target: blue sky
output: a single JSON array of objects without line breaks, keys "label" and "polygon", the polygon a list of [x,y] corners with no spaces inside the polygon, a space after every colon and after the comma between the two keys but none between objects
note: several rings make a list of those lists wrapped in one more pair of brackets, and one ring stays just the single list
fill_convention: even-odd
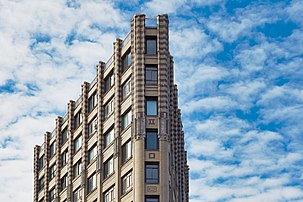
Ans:
[{"label": "blue sky", "polygon": [[95,66],[100,60],[106,61],[112,53],[112,44],[117,37],[122,38],[129,32],[130,20],[135,13],[144,13],[149,17],[154,17],[158,14],[168,13],[170,20],[170,51],[175,61],[175,77],[179,90],[179,101],[185,133],[186,146],[190,168],[190,202],[217,201],[303,201],[303,78],[303,0],[286,1],[268,0],[259,1],[231,0],[155,0],[149,1],[131,0],[127,1],[93,0],[82,1],[72,0],[43,1],[39,0],[1,0],[0,5],[0,189],[0,201],[11,201],[15,202],[32,201],[33,183],[32,162],[34,144],[42,144],[45,131],[52,131],[55,125],[55,116],[65,114],[68,100],[78,98],[82,81],[91,81],[96,73]]}]

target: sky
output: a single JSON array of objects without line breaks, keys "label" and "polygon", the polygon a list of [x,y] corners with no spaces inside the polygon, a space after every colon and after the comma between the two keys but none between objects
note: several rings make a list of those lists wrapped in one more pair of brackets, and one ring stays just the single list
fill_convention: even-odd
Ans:
[{"label": "sky", "polygon": [[42,145],[45,132],[54,130],[55,118],[66,113],[68,100],[75,100],[79,97],[81,84],[85,81],[92,81],[96,73],[95,65],[100,61],[107,61],[113,51],[112,45],[116,38],[124,38],[130,30],[130,21],[135,13],[143,13],[152,18],[165,13],[169,15],[170,25],[170,53],[174,56],[175,66],[175,79],[179,89],[179,105],[181,109],[190,169],[190,202],[227,201],[251,201],[256,202],[267,201],[303,201],[303,41],[303,0],[253,0],[153,0],[149,1],[133,0],[126,1],[120,0],[52,0],[0,0],[0,172],[0,202],[16,202],[33,201],[33,149],[35,144]]}]

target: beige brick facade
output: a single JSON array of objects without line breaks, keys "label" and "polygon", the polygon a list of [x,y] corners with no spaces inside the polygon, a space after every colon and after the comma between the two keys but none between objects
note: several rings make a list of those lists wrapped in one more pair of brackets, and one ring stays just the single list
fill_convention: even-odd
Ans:
[{"label": "beige brick facade", "polygon": [[168,25],[168,15],[160,15],[154,19],[145,18],[145,15],[135,15],[131,23],[131,30],[124,40],[117,39],[114,43],[113,55],[106,63],[98,62],[96,78],[90,83],[84,82],[82,86],[82,94],[78,100],[69,102],[66,116],[56,118],[56,127],[51,134],[46,132],[43,145],[34,147],[34,202],[62,202],[66,201],[99,202],[142,202],[146,201],[177,202],[187,202],[189,189],[188,174],[189,170],[184,143],[184,136],[181,119],[181,115],[178,105],[178,94],[177,87],[174,83],[173,57],[169,54]]}]

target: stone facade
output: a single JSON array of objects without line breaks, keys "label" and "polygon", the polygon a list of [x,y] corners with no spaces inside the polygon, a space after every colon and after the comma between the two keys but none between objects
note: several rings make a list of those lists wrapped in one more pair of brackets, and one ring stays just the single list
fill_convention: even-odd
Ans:
[{"label": "stone facade", "polygon": [[161,15],[153,19],[147,18],[143,15],[135,15],[131,23],[131,30],[124,40],[117,39],[114,43],[114,52],[112,56],[106,63],[100,61],[97,67],[97,75],[91,83],[83,82],[82,87],[82,94],[78,100],[69,102],[66,116],[56,118],[56,127],[52,133],[46,133],[44,139],[44,145],[34,147],[34,202],[62,202],[66,201],[99,202],[119,201],[124,202],[187,202],[189,187],[188,176],[189,168],[187,164],[186,152],[184,148],[184,136],[181,119],[181,113],[178,107],[178,94],[177,87],[174,82],[173,57],[169,54],[168,25],[168,15]]}]

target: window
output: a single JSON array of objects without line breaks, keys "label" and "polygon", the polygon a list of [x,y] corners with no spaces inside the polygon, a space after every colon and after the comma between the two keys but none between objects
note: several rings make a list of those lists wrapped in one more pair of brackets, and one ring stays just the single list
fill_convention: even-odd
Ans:
[{"label": "window", "polygon": [[73,144],[74,148],[74,153],[78,153],[76,152],[81,149],[82,141],[82,134],[80,134],[74,141],[74,146]]},{"label": "window", "polygon": [[61,155],[61,164],[63,168],[67,163],[68,161],[68,149],[66,149]]},{"label": "window", "polygon": [[73,192],[73,202],[78,202],[82,201],[82,194],[80,186],[78,189]]},{"label": "window", "polygon": [[44,154],[43,156],[39,158],[38,163],[38,169],[39,171],[42,170],[43,166],[44,168]]},{"label": "window", "polygon": [[65,128],[61,133],[61,144],[63,144],[67,141],[68,137],[68,135],[67,128]]},{"label": "window", "polygon": [[38,192],[42,191],[44,187],[44,176],[42,176],[38,181]]},{"label": "window", "polygon": [[88,163],[92,162],[97,156],[97,146],[95,145],[89,150],[88,155]]},{"label": "window", "polygon": [[81,171],[81,160],[79,160],[73,167],[73,177],[74,179],[80,175]]},{"label": "window", "polygon": [[61,191],[65,189],[67,186],[67,174],[61,178],[60,181],[60,185]]},{"label": "window", "polygon": [[159,196],[146,196],[145,198],[145,202],[159,202]]},{"label": "window", "polygon": [[126,175],[122,177],[122,195],[124,194],[132,188],[132,172],[127,173]]},{"label": "window", "polygon": [[145,182],[148,184],[154,184],[159,183],[159,164],[157,163],[146,163],[145,166]]},{"label": "window", "polygon": [[49,201],[51,201],[51,202],[55,200],[55,188],[54,188],[50,190],[49,193]]},{"label": "window", "polygon": [[114,169],[114,166],[113,157],[109,157],[111,158],[107,160],[104,164],[104,179],[108,177],[109,175],[113,173]]},{"label": "window", "polygon": [[103,194],[104,198],[104,202],[113,202],[115,198],[114,192],[115,190],[113,186],[112,188],[111,188],[108,190]]},{"label": "window", "polygon": [[122,163],[123,163],[127,160],[132,156],[132,143],[130,139],[129,141],[125,143],[122,147]]},{"label": "window", "polygon": [[128,79],[124,84],[122,88],[122,99],[123,99],[128,95],[130,94],[131,90],[131,79]]},{"label": "window", "polygon": [[97,127],[97,117],[95,117],[88,125],[88,136],[91,136],[96,131]]},{"label": "window", "polygon": [[83,113],[79,112],[75,115],[74,120],[74,128],[77,129],[80,125],[82,122],[82,114]]},{"label": "window", "polygon": [[104,80],[104,91],[106,92],[113,86],[114,82],[114,76],[112,71],[110,74],[109,72],[109,74]]},{"label": "window", "polygon": [[122,72],[123,72],[128,69],[132,62],[131,57],[131,53],[130,48],[124,55],[122,58]]},{"label": "window", "polygon": [[88,180],[88,193],[92,192],[96,187],[96,174],[95,173],[89,177]]},{"label": "window", "polygon": [[157,97],[147,97],[146,100],[146,115],[149,116],[156,116],[157,114]]},{"label": "window", "polygon": [[148,54],[157,54],[157,38],[155,37],[146,37],[146,48],[145,53]]},{"label": "window", "polygon": [[53,157],[55,155],[56,151],[56,142],[53,142],[50,146],[50,157]]},{"label": "window", "polygon": [[91,112],[97,105],[97,95],[95,91],[89,98],[88,101],[88,111]]},{"label": "window", "polygon": [[146,131],[145,145],[145,149],[148,150],[157,150],[159,149],[158,145],[159,147],[158,136],[157,131]]},{"label": "window", "polygon": [[132,111],[130,110],[125,114],[123,115],[122,120],[122,130],[126,129],[131,123],[132,119]]},{"label": "window", "polygon": [[56,174],[56,164],[52,164],[54,165],[50,166],[49,170],[50,180],[54,178]]},{"label": "window", "polygon": [[111,130],[105,134],[104,137],[104,148],[106,148],[114,139],[114,128],[111,128],[113,129],[109,129]]},{"label": "window", "polygon": [[105,105],[104,109],[105,119],[106,119],[110,116],[114,109],[114,99],[113,98]]},{"label": "window", "polygon": [[147,65],[145,68],[145,83],[148,84],[157,84],[157,80],[158,74],[157,65]]}]

